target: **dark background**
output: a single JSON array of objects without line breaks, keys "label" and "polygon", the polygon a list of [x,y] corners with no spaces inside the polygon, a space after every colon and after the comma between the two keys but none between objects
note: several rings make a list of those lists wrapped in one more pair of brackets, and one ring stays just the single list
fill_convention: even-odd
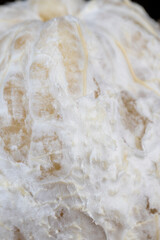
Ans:
[{"label": "dark background", "polygon": [[[156,20],[160,20],[160,15],[159,0],[133,0],[133,2],[136,2],[143,6],[150,16]],[[14,2],[14,0],[0,0],[0,4],[4,4],[10,2]],[[90,0],[85,0],[88,1]]]}]

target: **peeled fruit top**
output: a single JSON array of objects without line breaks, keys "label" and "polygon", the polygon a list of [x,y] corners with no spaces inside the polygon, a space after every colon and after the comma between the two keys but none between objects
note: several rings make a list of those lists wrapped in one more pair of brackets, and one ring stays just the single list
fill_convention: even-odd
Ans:
[{"label": "peeled fruit top", "polygon": [[158,240],[160,236],[160,222],[159,218],[160,210],[160,132],[160,32],[158,23],[154,22],[139,5],[126,0],[95,0],[87,3],[81,0],[29,0],[6,5],[0,7],[0,239],[5,240],[122,240]]}]

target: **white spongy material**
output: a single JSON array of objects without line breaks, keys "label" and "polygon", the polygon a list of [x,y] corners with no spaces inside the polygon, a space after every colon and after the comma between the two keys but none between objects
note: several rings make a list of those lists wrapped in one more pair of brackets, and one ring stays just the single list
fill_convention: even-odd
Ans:
[{"label": "white spongy material", "polygon": [[7,240],[148,240],[160,240],[160,234],[160,74],[160,34],[159,25],[149,18],[141,7],[126,0],[97,0],[86,3],[80,0],[30,0],[0,7],[0,240]]}]

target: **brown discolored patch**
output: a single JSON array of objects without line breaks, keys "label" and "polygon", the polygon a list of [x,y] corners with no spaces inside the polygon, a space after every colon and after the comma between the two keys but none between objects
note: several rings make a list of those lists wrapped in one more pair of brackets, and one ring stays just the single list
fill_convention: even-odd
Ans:
[{"label": "brown discolored patch", "polygon": [[22,36],[16,39],[14,44],[14,48],[17,50],[25,47],[26,43],[28,39],[28,36],[24,36],[26,35]]},{"label": "brown discolored patch", "polygon": [[149,198],[147,198],[146,209],[150,214],[154,214],[158,213],[158,210],[155,208],[150,208],[150,205]]},{"label": "brown discolored patch", "polygon": [[34,62],[33,62],[30,68],[30,78],[32,82],[33,86],[32,90],[32,94],[30,99],[31,103],[31,107],[33,115],[33,117],[40,118],[53,118],[58,119],[60,118],[60,114],[58,112],[56,108],[56,104],[57,104],[56,100],[52,94],[51,89],[50,91],[49,73],[49,69],[43,61],[40,62],[38,61]]},{"label": "brown discolored patch", "polygon": [[3,96],[4,94],[4,100],[6,101],[8,109],[9,117],[8,121],[1,121],[0,132],[1,137],[4,143],[4,148],[7,153],[17,162],[24,162],[27,158],[29,146],[30,146],[31,136],[32,131],[31,130],[31,121],[28,125],[28,123],[26,119],[28,114],[28,101],[26,97],[25,89],[23,85],[23,78],[21,74],[17,74],[9,81],[7,81],[4,87]]},{"label": "brown discolored patch", "polygon": [[[54,176],[56,175],[58,171],[60,171],[62,167],[60,163],[61,160],[63,156],[62,153],[62,143],[56,134],[55,132],[52,136],[44,136],[37,138],[38,137],[33,138],[33,140],[32,144],[36,147],[36,143],[38,146],[40,142],[41,144],[41,155],[37,157],[43,159],[43,158],[47,159],[45,161],[49,161],[49,168],[48,166],[46,167],[44,162],[44,165],[41,165],[40,168],[41,173],[40,180],[50,176]],[[52,149],[52,151],[54,152],[50,153]],[[36,155],[35,158],[37,158]],[[36,153],[37,155],[37,150]],[[45,158],[46,157],[48,158]]]},{"label": "brown discolored patch", "polygon": [[48,79],[49,75],[49,70],[43,63],[37,62],[33,62],[30,68],[30,78],[36,79],[40,79],[40,80],[44,79],[44,80]]},{"label": "brown discolored patch", "polygon": [[[63,222],[63,218],[65,215],[65,209],[61,208],[63,209],[59,208],[61,209],[58,209],[55,215],[56,215],[57,220],[61,222],[62,220]],[[58,231],[61,232],[60,228]]]},{"label": "brown discolored patch", "polygon": [[19,228],[15,227],[14,232],[14,240],[26,240],[26,239],[21,232]]},{"label": "brown discolored patch", "polygon": [[53,162],[52,164],[52,168],[51,166],[50,168],[46,169],[42,166],[40,166],[41,174],[40,180],[41,178],[41,180],[49,176],[54,176],[56,172],[61,170],[61,165],[59,163]]},{"label": "brown discolored patch", "polygon": [[64,214],[64,209],[62,208],[63,209],[59,209],[56,214],[56,216],[58,219],[63,218]]},{"label": "brown discolored patch", "polygon": [[61,169],[61,165],[58,163],[54,162],[53,164],[53,168],[57,171],[59,171]]},{"label": "brown discolored patch", "polygon": [[3,93],[4,97],[4,99],[7,103],[7,107],[8,107],[9,114],[10,114],[15,118],[20,116],[17,115],[20,115],[22,119],[23,117],[24,119],[24,115],[26,115],[26,111],[25,107],[23,103],[23,97],[25,94],[25,92],[23,84],[23,77],[21,74],[17,74],[12,78],[11,76],[11,80],[7,81],[4,87]]},{"label": "brown discolored patch", "polygon": [[93,80],[96,85],[97,89],[94,93],[95,99],[98,98],[101,93],[101,91],[98,83],[94,77]]},{"label": "brown discolored patch", "polygon": [[[127,129],[129,129],[134,135],[138,135],[135,138],[135,143],[136,147],[140,150],[142,150],[142,146],[141,142],[145,132],[146,126],[148,122],[148,119],[144,117],[137,111],[136,106],[136,101],[126,92],[122,92],[121,95],[121,97],[124,108],[123,112],[121,112],[122,118],[123,116],[123,121]],[[139,126],[140,127],[138,132],[137,134],[136,130]]]},{"label": "brown discolored patch", "polygon": [[148,240],[152,239],[152,238],[148,233],[147,238]]},{"label": "brown discolored patch", "polygon": [[60,217],[63,217],[64,214],[63,209],[62,209],[60,213]]},{"label": "brown discolored patch", "polygon": [[80,38],[78,35],[78,31],[75,29],[77,28],[75,24],[72,24],[62,19],[59,22],[58,26],[59,42],[58,46],[61,53],[65,70],[66,79],[68,83],[68,88],[70,93],[76,96],[77,96],[77,94],[81,96],[82,95],[83,79],[83,71],[84,57],[83,50]]},{"label": "brown discolored patch", "polygon": [[53,105],[55,100],[52,95],[48,92],[49,93],[45,92],[45,94],[37,93],[34,95],[32,102],[33,107],[34,105],[33,111],[34,109],[34,115],[36,115],[38,117],[43,118],[41,117],[46,117],[52,115],[54,115],[55,118],[57,118],[56,116],[56,112],[54,107]]},{"label": "brown discolored patch", "polygon": [[24,122],[23,121],[19,122],[12,120],[11,124],[7,126],[4,126],[0,128],[0,134],[4,142],[4,150],[11,155],[16,162],[23,162],[27,159],[29,146],[30,146],[31,130],[32,129],[27,129]]}]

